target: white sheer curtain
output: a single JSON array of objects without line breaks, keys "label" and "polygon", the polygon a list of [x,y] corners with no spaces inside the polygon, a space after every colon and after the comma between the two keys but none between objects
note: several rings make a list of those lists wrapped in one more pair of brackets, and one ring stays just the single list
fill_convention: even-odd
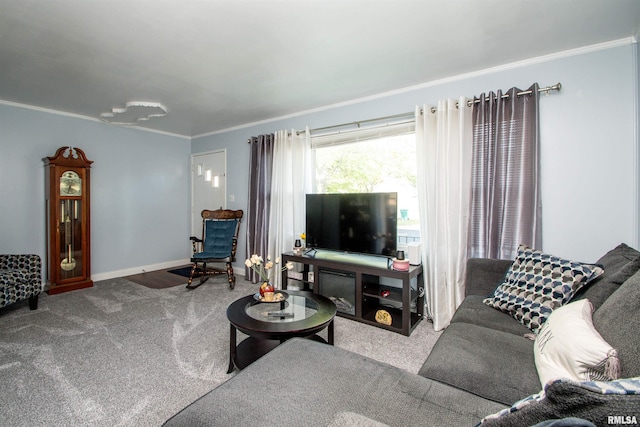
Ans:
[{"label": "white sheer curtain", "polygon": [[467,104],[467,98],[439,100],[437,111],[433,113],[430,106],[416,107],[416,137],[418,172],[418,186],[420,217],[422,234],[422,256],[425,273],[427,307],[436,331],[447,327],[455,310],[464,299],[464,283],[467,255],[467,236],[471,179],[471,164],[473,135],[472,126],[472,109]]},{"label": "white sheer curtain", "polygon": [[[268,254],[275,259],[285,252],[292,250],[295,239],[305,231],[305,194],[310,191],[311,174],[310,163],[310,138],[308,129],[298,136],[295,130],[276,132],[273,159],[269,232]],[[281,276],[277,270],[274,275],[273,285],[277,288],[281,288]],[[281,263],[278,268],[282,267]]]}]

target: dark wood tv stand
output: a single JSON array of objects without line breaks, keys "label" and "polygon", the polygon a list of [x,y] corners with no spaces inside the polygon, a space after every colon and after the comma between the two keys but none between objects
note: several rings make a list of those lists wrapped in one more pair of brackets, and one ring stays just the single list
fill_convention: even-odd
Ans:
[{"label": "dark wood tv stand", "polygon": [[[333,297],[322,290],[319,273],[344,273],[350,285],[339,285],[345,287],[344,292],[352,297],[352,309],[348,311],[338,308],[337,316],[346,318],[409,336],[413,330],[424,318],[424,290],[422,266],[410,266],[409,271],[396,271],[389,267],[388,259],[384,257],[350,254],[326,251],[314,251],[307,254],[297,255],[291,252],[282,254],[282,265],[290,261],[302,265],[302,271],[283,270],[282,275],[282,285],[284,290],[292,283],[298,284],[301,290],[309,290],[327,297]],[[388,311],[392,317],[392,325],[387,325],[376,322],[375,315],[380,308]]]}]

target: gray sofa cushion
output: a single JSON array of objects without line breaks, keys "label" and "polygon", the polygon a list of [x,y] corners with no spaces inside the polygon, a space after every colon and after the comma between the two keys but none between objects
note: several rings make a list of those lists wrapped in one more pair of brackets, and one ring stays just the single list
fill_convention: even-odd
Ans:
[{"label": "gray sofa cushion", "polygon": [[478,295],[487,296],[493,294],[497,286],[501,284],[509,268],[514,260],[506,260],[483,258],[469,258],[466,265],[465,286],[465,295]]},{"label": "gray sofa cushion", "polygon": [[279,346],[221,385],[187,407],[166,422],[164,426],[327,426],[332,424],[340,413],[360,414],[359,420],[369,419],[373,422],[395,426],[416,426],[475,425],[486,415],[502,410],[505,406],[478,397],[346,350],[305,339],[292,339]]},{"label": "gray sofa cushion", "polygon": [[589,283],[577,292],[573,300],[588,298],[596,309],[623,283],[637,271],[640,269],[640,252],[623,243],[601,257],[596,263],[600,265],[604,268],[604,273],[600,276]]},{"label": "gray sofa cushion", "polygon": [[452,323],[437,341],[429,356],[419,371],[419,375],[450,385],[491,400],[508,405],[529,395],[539,392],[541,388],[534,360],[533,341],[513,334],[467,323]]},{"label": "gray sofa cushion", "polygon": [[618,351],[622,371],[621,378],[635,377],[640,376],[640,331],[640,270],[621,285],[593,314],[593,321],[596,329],[606,341]]},{"label": "gray sofa cushion", "polygon": [[463,301],[456,311],[450,323],[468,323],[510,333],[521,336],[525,334],[531,334],[530,330],[507,313],[498,310],[483,303],[485,297],[480,295],[469,295]]}]

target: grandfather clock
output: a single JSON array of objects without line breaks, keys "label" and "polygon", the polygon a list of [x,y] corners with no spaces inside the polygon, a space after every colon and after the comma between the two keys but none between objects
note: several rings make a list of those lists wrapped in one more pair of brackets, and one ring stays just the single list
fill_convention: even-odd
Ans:
[{"label": "grandfather clock", "polygon": [[48,294],[54,294],[93,286],[90,271],[90,168],[93,161],[88,160],[84,152],[76,147],[60,147],[53,156],[44,158],[46,171],[48,248]]}]

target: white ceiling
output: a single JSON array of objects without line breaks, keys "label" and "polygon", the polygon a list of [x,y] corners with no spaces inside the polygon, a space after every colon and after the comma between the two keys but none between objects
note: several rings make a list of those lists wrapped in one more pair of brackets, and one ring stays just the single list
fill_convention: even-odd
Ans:
[{"label": "white ceiling", "polygon": [[640,0],[223,0],[0,0],[0,100],[96,118],[131,101],[159,102],[168,108],[168,116],[142,122],[141,127],[187,136],[195,136],[317,108],[557,52],[637,36],[640,24]]}]

